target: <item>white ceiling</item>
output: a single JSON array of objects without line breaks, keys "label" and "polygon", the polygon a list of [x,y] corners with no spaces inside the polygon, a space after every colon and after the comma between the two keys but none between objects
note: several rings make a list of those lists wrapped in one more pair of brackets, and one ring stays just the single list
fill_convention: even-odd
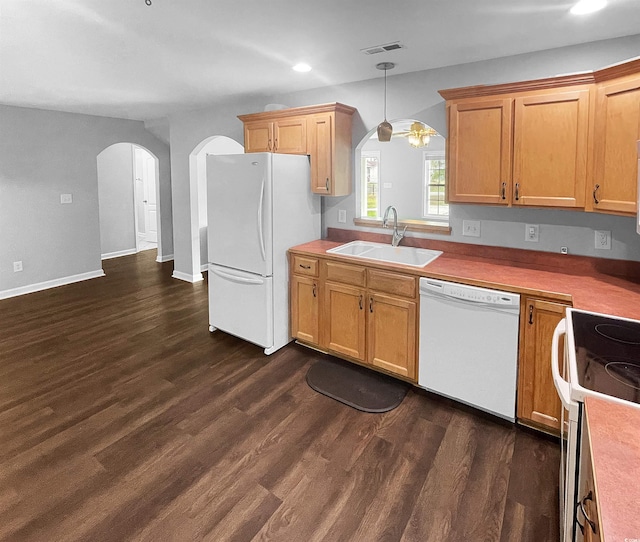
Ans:
[{"label": "white ceiling", "polygon": [[[640,0],[610,0],[606,10],[580,18],[569,14],[570,2],[550,0],[307,0],[244,0],[240,2],[213,0],[153,0],[150,7],[142,0],[0,0],[0,103],[144,120],[162,117],[173,111],[196,108],[233,95],[269,95],[381,77],[374,64],[387,60],[398,63],[391,75],[640,33]],[[400,40],[406,49],[367,56],[359,49]],[[291,66],[301,60],[315,68],[306,75],[291,71]]]}]

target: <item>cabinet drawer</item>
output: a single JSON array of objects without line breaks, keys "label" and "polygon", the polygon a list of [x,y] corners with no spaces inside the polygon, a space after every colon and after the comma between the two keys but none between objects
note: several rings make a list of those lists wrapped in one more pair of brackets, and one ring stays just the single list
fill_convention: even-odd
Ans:
[{"label": "cabinet drawer", "polygon": [[326,279],[332,281],[359,286],[365,286],[366,282],[366,268],[358,266],[344,264],[332,262],[326,262]]},{"label": "cabinet drawer", "polygon": [[318,277],[318,259],[299,256],[294,256],[293,263],[293,272],[297,274]]},{"label": "cabinet drawer", "polygon": [[415,277],[383,271],[368,269],[368,287],[371,289],[391,294],[403,296],[415,299],[417,290]]}]

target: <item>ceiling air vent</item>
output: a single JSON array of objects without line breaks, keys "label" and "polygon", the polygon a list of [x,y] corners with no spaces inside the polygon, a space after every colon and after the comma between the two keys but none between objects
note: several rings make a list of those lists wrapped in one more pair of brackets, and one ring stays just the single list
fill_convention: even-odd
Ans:
[{"label": "ceiling air vent", "polygon": [[362,49],[361,50],[364,54],[371,55],[395,50],[405,48],[405,46],[399,42],[394,42],[386,44],[373,46]]}]

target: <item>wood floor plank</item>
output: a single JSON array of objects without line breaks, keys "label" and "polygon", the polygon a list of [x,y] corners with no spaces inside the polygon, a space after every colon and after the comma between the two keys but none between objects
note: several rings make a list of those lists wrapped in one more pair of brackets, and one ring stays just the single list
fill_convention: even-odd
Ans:
[{"label": "wood floor plank", "polygon": [[256,541],[437,542],[475,540],[555,542],[558,538],[558,443],[418,389],[411,389],[399,407],[385,414],[359,412],[312,390],[304,381],[309,366],[327,356],[292,343],[267,358],[262,349],[223,332],[208,333],[207,283],[191,284],[172,279],[172,263],[156,264],[152,252],[103,261],[106,277],[0,301],[0,542],[99,541]]}]

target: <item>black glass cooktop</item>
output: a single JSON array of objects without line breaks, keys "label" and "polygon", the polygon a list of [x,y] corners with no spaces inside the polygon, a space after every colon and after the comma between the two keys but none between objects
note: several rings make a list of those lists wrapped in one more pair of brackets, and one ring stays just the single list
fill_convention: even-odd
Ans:
[{"label": "black glass cooktop", "polygon": [[640,404],[640,321],[622,320],[598,314],[571,310],[577,369],[579,384],[584,388],[632,402]]}]

